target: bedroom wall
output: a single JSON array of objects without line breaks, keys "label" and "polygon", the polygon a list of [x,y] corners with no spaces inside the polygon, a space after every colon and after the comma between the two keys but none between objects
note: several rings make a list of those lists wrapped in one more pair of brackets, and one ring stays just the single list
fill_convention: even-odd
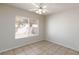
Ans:
[{"label": "bedroom wall", "polygon": [[[15,7],[3,4],[0,4],[0,52],[8,50],[14,48],[22,46],[28,44],[43,40],[44,40],[44,36],[45,38],[44,33],[44,26],[45,28],[44,23],[44,19],[45,21],[44,16],[41,16],[31,12],[20,9]],[[39,23],[40,29],[39,28],[40,31],[38,36],[34,36],[20,39],[15,39],[15,18],[17,15],[27,17],[39,19]]]},{"label": "bedroom wall", "polygon": [[67,10],[57,13],[47,16],[46,25],[46,39],[51,42],[55,42],[56,43],[64,46],[75,50],[78,51],[79,51],[79,7],[77,8],[75,8]]}]

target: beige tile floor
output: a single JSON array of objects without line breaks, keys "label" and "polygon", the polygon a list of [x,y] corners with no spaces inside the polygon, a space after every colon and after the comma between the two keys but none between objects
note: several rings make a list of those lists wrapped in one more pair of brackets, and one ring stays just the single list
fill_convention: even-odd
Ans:
[{"label": "beige tile floor", "polygon": [[11,50],[1,53],[0,54],[1,55],[79,55],[79,52],[73,50],[62,46],[54,43],[52,43],[44,40],[42,41],[31,44],[21,47]]}]

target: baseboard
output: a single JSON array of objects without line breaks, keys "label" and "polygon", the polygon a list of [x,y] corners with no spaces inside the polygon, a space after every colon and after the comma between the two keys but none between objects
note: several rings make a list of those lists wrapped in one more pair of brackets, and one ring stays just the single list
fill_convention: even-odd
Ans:
[{"label": "baseboard", "polygon": [[[19,46],[18,46],[11,48],[10,48],[0,51],[0,53],[10,50],[21,47],[27,45],[37,42],[41,41],[43,40],[34,40],[36,41],[31,41],[30,43]],[[68,48],[76,51],[79,52],[78,50],[74,49],[62,44],[62,43],[54,41],[49,40],[45,40],[51,42],[52,42],[57,44]]]},{"label": "baseboard", "polygon": [[28,43],[29,44],[24,44],[20,46],[16,46],[12,48],[4,49],[6,50],[1,50],[0,53],[11,50],[17,48],[27,45],[37,42],[41,41],[43,40],[38,39],[40,40],[35,40]]},{"label": "baseboard", "polygon": [[73,50],[79,52],[79,50],[72,48],[59,42],[51,40],[47,40],[47,41],[58,44],[59,45],[60,45]]}]

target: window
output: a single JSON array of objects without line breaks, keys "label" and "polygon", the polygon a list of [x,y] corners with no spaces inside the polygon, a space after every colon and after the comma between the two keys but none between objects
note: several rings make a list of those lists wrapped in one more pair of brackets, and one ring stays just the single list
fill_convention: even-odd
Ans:
[{"label": "window", "polygon": [[32,19],[31,17],[31,19],[26,17],[18,16],[16,16],[15,25],[15,38],[17,39],[18,38],[22,38],[31,36],[35,36],[39,34],[39,21],[36,19]]}]

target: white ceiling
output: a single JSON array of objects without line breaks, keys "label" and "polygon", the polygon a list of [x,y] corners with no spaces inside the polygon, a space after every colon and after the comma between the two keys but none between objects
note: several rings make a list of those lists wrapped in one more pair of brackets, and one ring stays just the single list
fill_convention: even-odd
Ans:
[{"label": "white ceiling", "polygon": [[[78,9],[79,5],[78,3],[45,3],[43,4],[47,6],[48,13],[46,14],[45,15],[54,13],[63,11],[68,9],[77,7]],[[37,8],[31,3],[11,3],[8,5],[11,5],[19,8],[24,9],[29,11],[29,9]],[[39,4],[38,2],[37,4]]]}]

